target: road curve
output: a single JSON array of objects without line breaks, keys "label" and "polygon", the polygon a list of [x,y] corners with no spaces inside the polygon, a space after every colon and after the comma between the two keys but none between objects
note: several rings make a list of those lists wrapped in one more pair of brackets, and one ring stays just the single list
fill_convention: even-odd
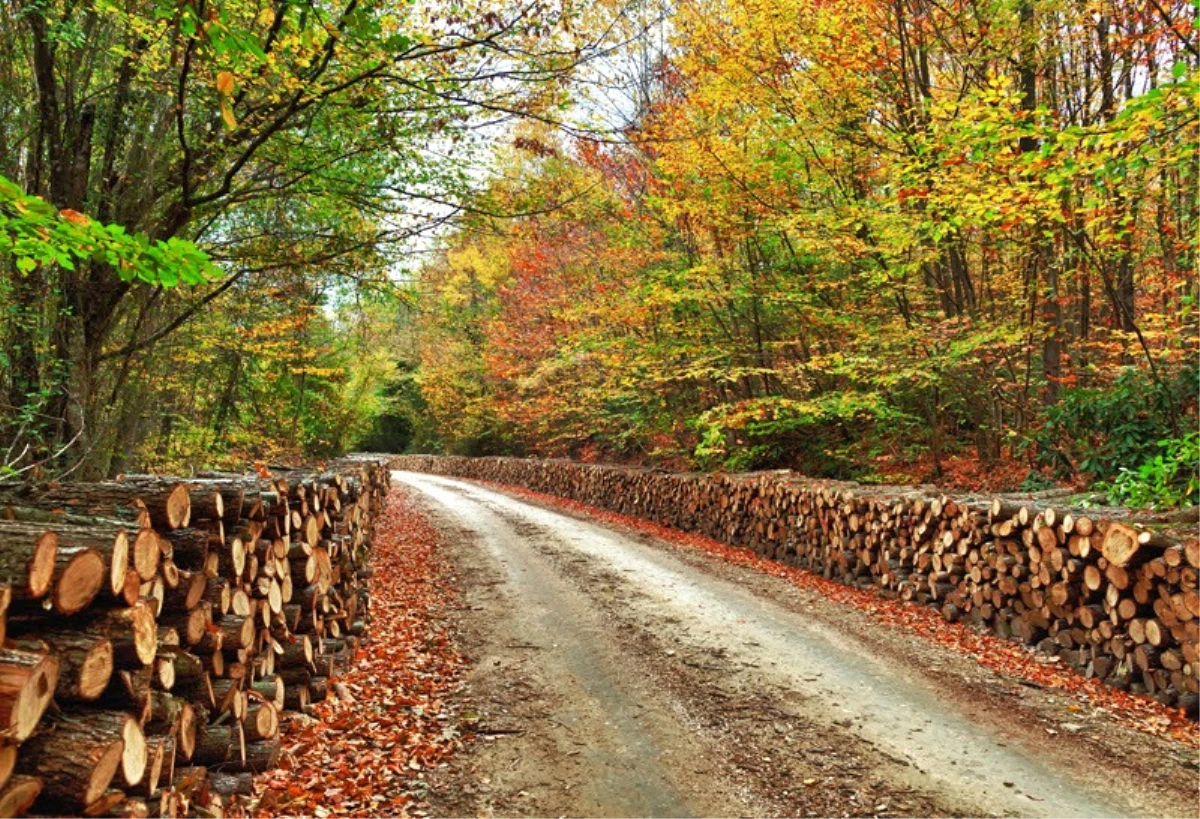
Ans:
[{"label": "road curve", "polygon": [[[947,696],[939,658],[916,654],[910,663],[842,628],[828,601],[801,599],[790,604],[639,535],[553,511],[468,482],[397,471],[394,478],[424,496],[428,507],[475,551],[472,573],[490,572],[499,595],[486,613],[495,628],[503,624],[510,655],[526,649],[516,666],[553,691],[547,710],[560,746],[543,752],[543,765],[570,758],[557,784],[573,793],[570,801],[525,806],[533,814],[551,808],[586,814],[667,816],[796,811],[806,805],[827,814],[831,805],[812,802],[813,789],[850,794],[847,814],[884,813],[1043,816],[1128,816],[1174,812],[1174,796],[1122,786],[1122,777],[1080,762],[1082,754],[1065,753],[1055,730],[1008,724]],[[777,737],[746,739],[770,771],[789,775],[746,785],[725,761],[739,755],[738,724],[728,722],[739,709],[780,715],[772,725]],[[722,720],[696,717],[709,706],[696,704],[702,692],[725,711]],[[668,667],[693,676],[674,686],[655,677]],[[879,789],[861,805],[856,787],[868,779]],[[785,804],[771,801],[780,789],[791,795]],[[730,705],[744,695],[748,705]]]}]

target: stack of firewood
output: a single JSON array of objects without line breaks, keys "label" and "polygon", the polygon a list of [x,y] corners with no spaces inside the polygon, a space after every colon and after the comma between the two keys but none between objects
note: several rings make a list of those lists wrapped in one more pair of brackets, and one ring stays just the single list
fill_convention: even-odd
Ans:
[{"label": "stack of firewood", "polygon": [[806,479],[787,472],[740,475],[706,475],[550,461],[492,458],[471,459],[412,456],[393,459],[393,467],[486,480],[529,488],[711,537],[850,585],[881,590],[883,594],[937,607],[946,620],[970,622],[1049,652],[1088,676],[1196,713],[1199,669],[1200,595],[1197,591],[1200,545],[1196,535],[1195,510],[1170,518],[1133,515],[1122,509],[1055,509],[1055,495],[951,498],[931,488],[872,487]]},{"label": "stack of firewood", "polygon": [[380,511],[390,478],[385,463],[379,459],[349,458],[320,471],[273,469],[268,476],[212,473],[184,479],[139,475],[112,481],[7,489],[0,501],[0,818],[27,814],[109,816],[216,816],[233,796],[250,793],[252,774],[275,766],[280,752],[279,721],[284,710],[300,710],[326,696],[330,677],[347,666],[365,629],[371,521]]}]

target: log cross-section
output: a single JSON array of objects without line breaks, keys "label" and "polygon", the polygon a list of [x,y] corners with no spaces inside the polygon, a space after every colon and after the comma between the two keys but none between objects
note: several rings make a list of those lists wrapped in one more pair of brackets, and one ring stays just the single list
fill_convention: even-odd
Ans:
[{"label": "log cross-section", "polygon": [[0,648],[0,733],[6,741],[21,743],[32,734],[43,714],[53,698],[58,678],[59,660],[47,653]]}]

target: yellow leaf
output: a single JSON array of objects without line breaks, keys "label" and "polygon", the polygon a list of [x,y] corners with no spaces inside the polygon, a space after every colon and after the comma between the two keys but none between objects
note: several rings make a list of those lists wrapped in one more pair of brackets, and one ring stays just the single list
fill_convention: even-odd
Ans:
[{"label": "yellow leaf", "polygon": [[228,130],[233,131],[237,126],[237,121],[232,110],[232,108],[227,99],[223,98],[220,103],[220,107],[222,118]]},{"label": "yellow leaf", "polygon": [[231,72],[227,71],[222,71],[217,74],[216,86],[219,93],[226,96],[230,95],[233,91],[234,87],[234,78]]}]

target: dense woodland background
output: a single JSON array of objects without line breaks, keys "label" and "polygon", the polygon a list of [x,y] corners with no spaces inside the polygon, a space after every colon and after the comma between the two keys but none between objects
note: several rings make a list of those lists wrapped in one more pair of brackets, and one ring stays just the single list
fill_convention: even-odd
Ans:
[{"label": "dense woodland background", "polygon": [[1197,4],[1162,0],[688,0],[667,4],[313,4],[308,2],[0,2],[0,454],[10,473],[79,474],[336,453],[347,448],[551,455],[708,468],[781,467],[867,481],[933,480],[974,489],[1090,484],[1127,503],[1169,506],[1198,500],[1197,149]]},{"label": "dense woodland background", "polygon": [[458,452],[516,452],[724,467],[793,467],[809,474],[892,481],[931,479],[971,487],[1038,486],[1052,480],[1116,482],[1115,494],[1135,503],[1172,503],[1196,497],[1196,11],[1190,4],[1027,0],[1004,2],[687,0],[673,8],[670,48],[651,62],[640,107],[621,144],[566,140],[532,128],[508,155],[505,178],[492,186],[495,209],[526,208],[574,196],[568,206],[516,221],[479,220],[463,228],[421,279],[419,384],[428,409],[430,440]]}]

